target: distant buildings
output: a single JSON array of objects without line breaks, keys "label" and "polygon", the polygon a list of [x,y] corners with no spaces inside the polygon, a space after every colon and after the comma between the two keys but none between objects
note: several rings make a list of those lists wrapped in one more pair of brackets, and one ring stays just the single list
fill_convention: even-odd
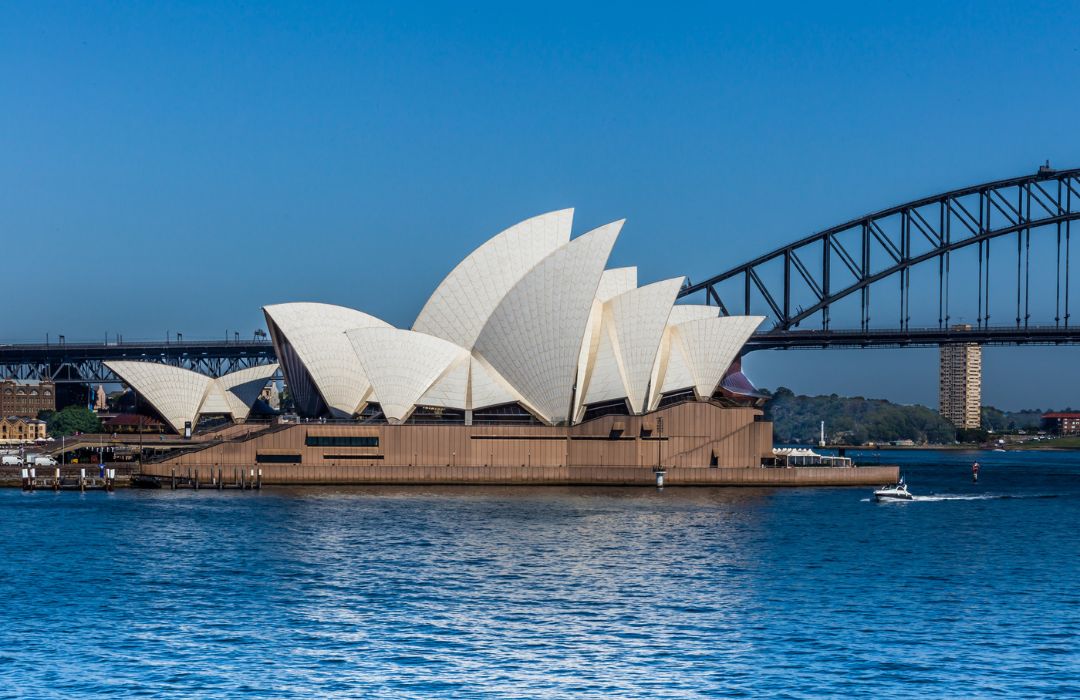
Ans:
[{"label": "distant buildings", "polygon": [[1053,412],[1042,415],[1042,425],[1043,429],[1053,434],[1066,436],[1071,435],[1080,435],[1080,412]]},{"label": "distant buildings", "polygon": [[102,412],[107,411],[109,407],[106,394],[103,387],[100,383],[96,391],[94,409],[95,412]]},{"label": "distant buildings", "polygon": [[29,419],[22,417],[13,416],[0,419],[0,444],[15,444],[24,443],[46,438],[46,422],[33,418]]},{"label": "distant buildings", "polygon": [[0,416],[14,416],[30,418],[36,418],[41,411],[45,410],[54,411],[56,407],[55,386],[52,382],[28,383],[19,382],[14,379],[0,380]]},{"label": "distant buildings", "polygon": [[[941,415],[959,429],[978,429],[981,424],[981,346],[975,343],[944,345],[940,348],[939,411]],[[953,325],[953,330],[963,331],[972,329],[968,324]]]}]

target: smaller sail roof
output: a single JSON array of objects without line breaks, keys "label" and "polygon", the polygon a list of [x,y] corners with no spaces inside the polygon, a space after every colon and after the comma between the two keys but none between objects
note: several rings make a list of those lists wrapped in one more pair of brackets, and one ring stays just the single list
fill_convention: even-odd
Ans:
[{"label": "smaller sail roof", "polygon": [[711,396],[742,347],[763,320],[764,316],[727,316],[683,322],[676,327],[676,337],[685,356],[697,395],[703,399]]},{"label": "smaller sail roof", "polygon": [[227,414],[237,421],[246,419],[261,390],[278,369],[278,364],[261,365],[233,372],[216,379],[190,370],[155,362],[131,361],[108,361],[104,364],[158,412],[176,432],[183,432],[186,422],[195,426],[202,414]]},{"label": "smaller sail roof", "polygon": [[720,311],[719,307],[705,305],[675,304],[670,310],[666,327],[662,337],[653,367],[650,384],[651,388],[648,404],[649,410],[656,410],[663,393],[694,386],[694,381],[680,342],[672,342],[675,335],[677,326],[688,321],[719,317]]},{"label": "smaller sail roof", "polygon": [[672,306],[681,287],[684,278],[679,277],[654,283],[625,292],[614,297],[604,305],[610,309],[610,329],[618,348],[617,355],[626,393],[635,412],[640,412],[645,409],[646,397],[652,370]]},{"label": "smaller sail roof", "polygon": [[190,370],[155,362],[131,361],[105,361],[105,365],[135,391],[137,395],[151,405],[176,432],[183,432],[186,421],[195,426],[203,400],[214,383],[212,378]]},{"label": "smaller sail roof", "polygon": [[[276,363],[266,365],[261,365],[239,370],[222,376],[216,379],[215,383],[219,386],[226,399],[230,413],[234,419],[241,420],[246,419],[252,407],[267,384],[277,371],[280,366]],[[202,412],[209,412],[204,408]]]},{"label": "smaller sail roof", "polygon": [[408,417],[419,400],[455,362],[467,357],[467,351],[455,344],[437,337],[417,332],[392,328],[369,327],[351,330],[346,333],[355,350],[382,410],[389,421],[402,422]]},{"label": "smaller sail roof", "polygon": [[[344,334],[346,330],[364,327],[392,327],[388,323],[366,313],[345,307],[315,302],[297,302],[265,306],[264,313],[280,332],[272,334],[279,345],[287,343],[288,347],[276,347],[279,358],[295,353],[330,411],[340,417],[350,417],[359,410],[370,386],[356,355]],[[300,387],[305,384],[300,377],[288,376],[289,368],[286,364],[286,374],[291,386]]]}]

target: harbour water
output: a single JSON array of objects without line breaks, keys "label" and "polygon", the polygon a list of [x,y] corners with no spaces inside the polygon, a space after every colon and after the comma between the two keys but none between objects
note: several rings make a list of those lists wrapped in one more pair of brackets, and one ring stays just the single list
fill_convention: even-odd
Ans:
[{"label": "harbour water", "polygon": [[[866,487],[813,489],[420,487],[266,489],[260,492],[127,491],[85,493],[0,490],[0,697],[445,697],[989,697],[1080,697],[1080,452],[978,453],[913,451],[887,453],[883,461],[902,464],[916,502],[874,505]],[[983,465],[978,484],[971,483],[970,465],[976,458]]]}]

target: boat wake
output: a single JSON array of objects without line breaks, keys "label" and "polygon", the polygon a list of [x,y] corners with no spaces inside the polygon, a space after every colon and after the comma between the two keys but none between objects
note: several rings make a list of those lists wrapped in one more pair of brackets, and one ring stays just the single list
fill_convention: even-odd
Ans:
[{"label": "boat wake", "polygon": [[1012,496],[997,494],[960,494],[956,495],[948,494],[941,494],[939,495],[933,495],[915,496],[913,500],[929,502],[944,501],[961,501],[984,500],[991,500],[1007,498],[1012,498]]},{"label": "boat wake", "polygon": [[[1041,499],[1058,498],[1058,494],[935,494],[931,495],[914,495],[911,501],[900,501],[903,502],[925,502],[958,501],[994,500],[1017,499]],[[864,498],[860,501],[867,502],[872,502],[874,498]]]}]

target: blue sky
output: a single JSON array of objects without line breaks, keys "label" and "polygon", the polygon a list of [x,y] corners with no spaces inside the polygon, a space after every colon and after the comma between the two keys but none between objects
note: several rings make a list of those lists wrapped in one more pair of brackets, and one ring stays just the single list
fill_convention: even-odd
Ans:
[{"label": "blue sky", "polygon": [[[578,233],[615,218],[629,218],[611,264],[638,264],[643,282],[684,274],[698,280],[814,230],[920,196],[1032,170],[1046,158],[1059,167],[1080,166],[1080,9],[1069,3],[775,3],[768,5],[492,4],[243,3],[25,3],[0,7],[0,224],[9,271],[0,340],[32,340],[64,332],[69,339],[158,337],[180,330],[189,338],[254,332],[264,303],[312,299],[354,306],[406,327],[446,271],[484,239],[524,217],[574,205]],[[935,350],[864,352],[812,351],[752,354],[746,363],[756,383],[805,391],[858,394],[935,404]],[[1080,405],[1080,349],[988,349],[984,398],[1004,407]]]}]

